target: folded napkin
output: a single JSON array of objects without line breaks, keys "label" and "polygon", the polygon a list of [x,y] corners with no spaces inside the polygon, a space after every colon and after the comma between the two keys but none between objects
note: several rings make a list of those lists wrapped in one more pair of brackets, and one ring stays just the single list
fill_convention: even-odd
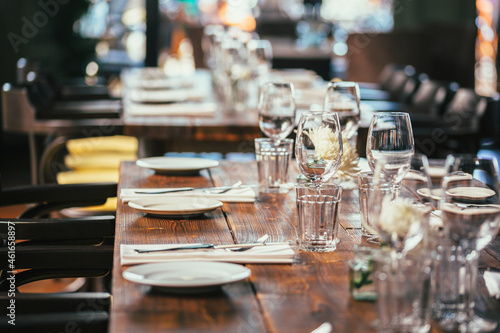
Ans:
[{"label": "folded napkin", "polygon": [[491,296],[497,298],[495,299],[500,299],[500,272],[485,271],[483,276],[485,281],[485,284],[487,288],[490,295]]},{"label": "folded napkin", "polygon": [[126,81],[126,85],[131,88],[150,89],[176,89],[184,87],[190,87],[194,85],[194,80],[192,77],[180,78],[171,78],[163,77],[149,78],[145,78],[138,76],[136,77],[128,77]]},{"label": "folded napkin", "polygon": [[265,246],[258,246],[242,252],[233,252],[222,249],[179,250],[175,251],[144,253],[138,253],[133,250],[138,249],[159,249],[189,245],[196,245],[194,244],[174,244],[134,245],[129,245],[121,244],[120,249],[120,253],[121,265],[130,265],[148,263],[180,261],[192,260],[193,261],[218,261],[238,263],[268,263],[272,264],[281,263],[285,264],[292,263],[295,253],[289,244],[281,245],[272,245],[272,243]]},{"label": "folded napkin", "polygon": [[130,100],[134,102],[141,103],[164,103],[173,102],[196,101],[200,101],[207,97],[207,92],[195,89],[185,89],[163,90],[157,90],[151,91],[139,89],[134,90],[130,91],[129,96]]},{"label": "folded napkin", "polygon": [[[134,200],[143,198],[172,197],[203,197],[212,198],[224,202],[254,202],[256,198],[256,193],[254,189],[250,188],[236,188],[224,193],[217,194],[213,193],[209,193],[199,190],[154,194],[147,194],[135,193],[136,189],[143,191],[148,189],[142,188],[129,188],[120,190],[120,197],[122,202],[125,203]],[[167,190],[167,188],[154,188],[153,190]]]},{"label": "folded napkin", "polygon": [[126,114],[130,116],[210,116],[214,115],[217,109],[217,104],[208,102],[204,103],[187,102],[185,103],[176,103],[154,104],[149,104],[127,103],[126,108]]}]

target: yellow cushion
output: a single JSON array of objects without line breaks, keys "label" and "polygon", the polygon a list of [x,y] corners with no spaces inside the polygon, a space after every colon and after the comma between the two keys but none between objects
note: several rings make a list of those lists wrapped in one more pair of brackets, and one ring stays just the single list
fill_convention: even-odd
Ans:
[{"label": "yellow cushion", "polygon": [[116,211],[117,203],[117,198],[115,197],[113,198],[108,198],[105,204],[97,206],[83,207],[77,208],[78,211],[83,212],[89,213],[112,212]]},{"label": "yellow cushion", "polygon": [[119,176],[119,170],[115,169],[102,170],[100,169],[91,169],[87,170],[70,171],[62,172],[57,174],[57,182],[60,184],[90,183],[101,182],[118,182]]},{"label": "yellow cushion", "polygon": [[79,154],[86,154],[96,152],[111,152],[109,151],[119,152],[136,153],[138,149],[138,140],[134,137],[116,135],[118,136],[105,136],[86,138],[68,140],[66,146],[70,154],[76,155]]},{"label": "yellow cushion", "polygon": [[94,152],[92,153],[88,153],[74,154],[66,155],[64,160],[67,167],[74,170],[91,169],[118,169],[121,161],[130,160],[137,160],[137,155],[132,152],[124,152],[120,153],[110,152]]}]

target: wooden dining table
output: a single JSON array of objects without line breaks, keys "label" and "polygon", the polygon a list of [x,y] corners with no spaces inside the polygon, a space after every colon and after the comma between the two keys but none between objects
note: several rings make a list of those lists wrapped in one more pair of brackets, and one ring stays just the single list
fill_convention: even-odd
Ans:
[{"label": "wooden dining table", "polygon": [[[292,264],[246,264],[251,271],[251,276],[245,280],[226,285],[210,293],[182,294],[159,292],[150,286],[128,282],[121,275],[129,267],[120,264],[120,244],[166,244],[189,243],[234,244],[252,242],[267,233],[271,242],[295,241],[297,237],[297,215],[294,189],[285,194],[260,194],[254,203],[225,203],[213,212],[187,218],[170,218],[150,216],[139,212],[123,203],[119,203],[117,208],[114,264],[112,282],[113,303],[110,320],[110,332],[158,332],[162,331],[181,332],[310,332],[327,321],[332,325],[332,332],[374,332],[373,322],[377,318],[375,301],[355,301],[349,293],[349,270],[348,261],[354,257],[354,249],[357,245],[378,246],[368,243],[361,233],[360,215],[357,190],[343,191],[339,220],[341,226],[338,230],[339,243],[335,251],[327,253],[306,252],[297,250]],[[139,167],[133,162],[123,162],[121,166],[119,188],[200,187],[230,185],[240,180],[245,184],[257,184],[257,170],[255,161],[240,162],[230,161],[221,161],[220,166],[204,170],[195,175],[168,175],[156,174],[153,170]],[[479,284],[479,294],[476,304],[477,312],[489,318],[498,318],[500,311],[499,302],[488,295],[481,278]],[[500,269],[500,244],[498,236],[481,254],[480,266]],[[292,163],[289,180],[294,181],[298,173],[296,165]]]}]

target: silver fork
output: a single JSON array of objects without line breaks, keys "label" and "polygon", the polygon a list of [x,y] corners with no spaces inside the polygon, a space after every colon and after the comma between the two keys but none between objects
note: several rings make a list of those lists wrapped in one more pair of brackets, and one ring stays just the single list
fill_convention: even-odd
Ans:
[{"label": "silver fork", "polygon": [[211,194],[222,194],[227,192],[235,188],[238,188],[242,183],[240,180],[229,187],[221,190],[202,190],[206,193]]},{"label": "silver fork", "polygon": [[270,235],[266,234],[261,237],[255,242],[255,245],[252,245],[234,249],[228,248],[227,247],[226,251],[233,252],[243,252],[248,250],[254,247],[259,244],[265,244]]}]

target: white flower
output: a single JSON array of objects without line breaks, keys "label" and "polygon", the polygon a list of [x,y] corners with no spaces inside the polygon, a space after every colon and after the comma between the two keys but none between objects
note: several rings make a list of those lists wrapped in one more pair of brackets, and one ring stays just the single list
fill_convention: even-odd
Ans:
[{"label": "white flower", "polygon": [[330,128],[326,126],[319,126],[321,127],[312,128],[308,131],[304,131],[306,135],[310,138],[315,147],[315,151],[319,159],[330,160],[334,160],[337,158],[340,151],[340,146],[338,141],[338,137],[332,132]]},{"label": "white flower", "polygon": [[383,231],[388,234],[395,234],[400,238],[405,238],[413,225],[422,223],[425,214],[425,210],[413,204],[411,200],[404,198],[398,198],[393,200],[388,196],[383,199],[381,210],[378,222]]},{"label": "white flower", "polygon": [[342,179],[343,178],[354,177],[361,170],[358,166],[358,159],[359,157],[357,153],[356,148],[351,145],[346,135],[342,132],[343,152],[342,161],[338,171],[337,170],[336,176]]},{"label": "white flower", "polygon": [[[312,141],[315,147],[315,151],[319,159],[330,160],[335,160],[339,153],[340,149],[337,137],[328,127],[324,126],[310,129],[309,131],[305,131],[305,133]],[[343,151],[341,164],[336,174],[337,177],[342,178],[354,177],[360,170],[358,167],[358,155],[355,147],[351,145],[345,133],[342,133]]]}]

